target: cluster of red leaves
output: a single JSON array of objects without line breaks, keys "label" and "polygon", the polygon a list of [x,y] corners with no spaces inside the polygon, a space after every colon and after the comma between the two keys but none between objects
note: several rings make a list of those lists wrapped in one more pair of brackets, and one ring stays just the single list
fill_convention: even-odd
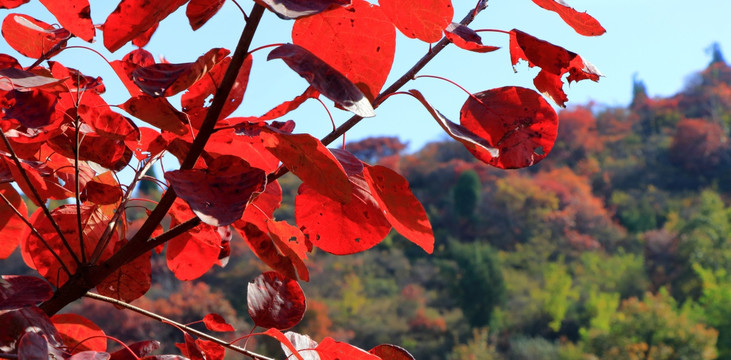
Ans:
[{"label": "cluster of red leaves", "polygon": [[[40,1],[61,25],[56,27],[24,14],[9,13],[2,24],[2,36],[11,47],[26,57],[47,61],[48,66],[23,67],[16,59],[0,53],[0,128],[3,139],[0,148],[0,258],[6,258],[18,246],[27,265],[37,270],[48,282],[26,277],[3,277],[0,282],[0,323],[10,325],[0,329],[0,351],[28,358],[97,359],[162,358],[166,356],[146,356],[158,346],[153,342],[138,343],[114,353],[107,353],[105,333],[80,315],[47,316],[36,305],[51,298],[51,286],[62,287],[76,276],[124,251],[133,238],[124,213],[133,188],[120,186],[114,173],[137,163],[133,186],[165,151],[185,162],[195,147],[195,135],[208,140],[193,166],[164,173],[169,193],[178,197],[169,209],[170,229],[198,218],[193,228],[168,239],[165,251],[168,266],[179,280],[197,279],[215,265],[224,266],[229,255],[232,229],[240,233],[253,252],[276,272],[264,273],[248,286],[249,313],[257,325],[269,329],[262,333],[282,341],[284,352],[301,360],[313,351],[321,359],[412,359],[408,352],[393,345],[381,345],[367,352],[328,337],[318,344],[301,334],[280,332],[299,323],[307,305],[296,279],[309,280],[306,257],[315,247],[338,256],[360,252],[379,244],[393,228],[430,254],[435,242],[427,215],[403,176],[385,167],[368,165],[347,151],[330,149],[311,135],[294,133],[294,121],[274,122],[310,98],[323,96],[360,117],[375,116],[374,107],[394,61],[396,29],[406,36],[431,43],[445,38],[466,50],[485,53],[498,48],[483,44],[475,31],[453,21],[452,0],[406,1],[380,0],[378,6],[364,0],[255,0],[281,18],[294,19],[292,42],[273,49],[267,59],[280,59],[310,84],[303,94],[258,117],[229,117],[242,102],[254,61],[249,53],[240,68],[226,75],[234,59],[225,48],[214,48],[189,63],[158,63],[144,48],[160,22],[183,5],[193,31],[201,27],[221,9],[224,0],[123,0],[100,27],[92,24],[89,0]],[[459,125],[443,117],[417,90],[410,91],[448,133],[482,161],[500,168],[526,167],[542,160],[550,151],[556,138],[557,114],[536,91],[517,87],[504,87],[471,94],[462,108]],[[562,89],[562,76],[568,73],[568,81],[598,80],[599,72],[578,55],[514,29],[509,33],[512,64],[522,59],[542,69],[535,81],[536,88],[562,107],[567,99]],[[120,107],[138,122],[116,111],[101,96],[106,89],[102,80],[49,60],[75,38],[91,43],[100,29],[105,47],[113,53],[130,42],[138,48],[110,64],[131,95]],[[127,303],[145,294],[151,285],[151,250],[118,264],[112,273],[95,285],[99,293]],[[276,180],[281,164],[302,180],[295,202],[296,226],[273,219],[282,199],[282,190]],[[598,35],[604,31],[594,19],[552,0],[533,0],[537,5],[555,12],[582,35]],[[223,359],[223,345],[185,334],[185,342],[177,346],[190,359]],[[234,83],[222,106],[215,109],[217,129],[202,136],[211,106],[206,102],[228,78]],[[210,331],[234,331],[221,317],[211,313],[202,320]],[[11,181],[40,208],[31,216]],[[78,202],[49,210],[44,205],[48,200],[74,199]],[[0,8],[13,9],[29,0],[0,0]],[[155,240],[165,232],[159,224],[153,224]],[[179,108],[167,99],[181,93]],[[154,250],[161,254],[166,246],[157,244]]]}]

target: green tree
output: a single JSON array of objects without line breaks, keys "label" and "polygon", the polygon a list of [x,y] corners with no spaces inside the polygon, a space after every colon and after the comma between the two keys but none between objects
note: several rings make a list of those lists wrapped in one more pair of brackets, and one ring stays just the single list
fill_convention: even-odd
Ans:
[{"label": "green tree", "polygon": [[480,201],[482,186],[479,176],[474,170],[466,170],[461,173],[453,190],[453,195],[455,210],[458,216],[463,219],[470,219],[474,216],[475,210]]}]

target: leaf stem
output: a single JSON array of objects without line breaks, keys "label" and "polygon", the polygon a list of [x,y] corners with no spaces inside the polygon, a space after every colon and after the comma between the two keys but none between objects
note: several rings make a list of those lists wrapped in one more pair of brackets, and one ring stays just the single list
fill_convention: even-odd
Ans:
[{"label": "leaf stem", "polygon": [[37,189],[32,184],[27,173],[23,167],[19,158],[12,147],[4,132],[0,131],[3,141],[22,177],[30,189],[33,196],[39,206],[43,211],[52,226],[59,236],[64,246],[69,252],[76,264],[80,267],[81,262],[63,234],[60,228],[54,219],[53,219],[49,210],[45,203],[40,196]]},{"label": "leaf stem", "polygon": [[198,337],[215,343],[229,349],[245,355],[257,360],[275,360],[265,356],[228,343],[225,341],[177,322],[165,317],[119,300],[94,293],[88,292],[83,296],[116,305],[161,322],[169,324]]}]

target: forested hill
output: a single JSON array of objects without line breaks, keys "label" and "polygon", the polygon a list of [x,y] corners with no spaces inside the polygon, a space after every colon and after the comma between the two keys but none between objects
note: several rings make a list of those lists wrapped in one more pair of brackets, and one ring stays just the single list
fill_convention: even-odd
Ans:
[{"label": "forested hill", "polygon": [[[367,349],[379,343],[395,343],[408,348],[418,360],[629,359],[731,359],[731,196],[731,70],[717,49],[708,68],[693,76],[681,93],[665,98],[649,98],[643,83],[635,80],[631,105],[624,109],[592,105],[572,107],[560,113],[559,140],[547,158],[537,165],[520,171],[497,170],[475,160],[458,142],[434,142],[411,154],[397,138],[371,138],[346,146],[365,161],[390,167],[405,175],[429,214],[437,238],[434,255],[428,255],[395,233],[374,249],[346,258],[316,252],[309,260],[312,283],[302,284],[308,296],[308,310],[304,321],[294,329],[319,341],[327,335]],[[212,270],[197,283],[176,283],[164,264],[164,257],[154,258],[153,290],[135,304],[183,322],[198,321],[201,313],[218,312],[242,330],[247,313],[242,286],[266,266],[254,258],[243,241],[232,241],[232,258],[224,271]],[[127,340],[158,339],[170,344],[181,340],[175,329],[85,300],[80,306],[86,316],[116,333],[109,334]],[[286,195],[278,218],[290,217],[298,181],[289,175],[280,179]],[[248,348],[273,345],[251,341]]]}]

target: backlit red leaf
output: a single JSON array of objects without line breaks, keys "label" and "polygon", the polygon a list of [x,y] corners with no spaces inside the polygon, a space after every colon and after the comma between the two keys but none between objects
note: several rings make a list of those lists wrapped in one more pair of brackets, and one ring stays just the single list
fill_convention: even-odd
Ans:
[{"label": "backlit red leaf", "polygon": [[256,326],[267,328],[275,328],[281,330],[290,328],[300,322],[304,315],[306,307],[304,293],[297,282],[278,273],[269,271],[258,276],[248,284],[247,293],[247,301],[249,313]]},{"label": "backlit red leaf", "polygon": [[411,191],[408,182],[403,176],[384,166],[366,166],[365,176],[372,193],[390,224],[402,235],[422,248],[428,253],[432,253],[434,245],[434,237],[431,225],[423,207]]},{"label": "backlit red leaf", "polygon": [[217,343],[210,341],[206,340],[196,339],[195,343],[205,356],[205,360],[223,360],[225,356],[225,348],[221,345]]},{"label": "backlit red leaf", "polygon": [[389,344],[382,344],[375,347],[369,351],[369,353],[378,356],[382,360],[416,360],[409,352],[402,348],[398,346]]},{"label": "backlit red leaf", "polygon": [[478,152],[468,148],[473,155],[482,161],[500,168],[519,168],[532,165],[540,161],[551,151],[557,135],[558,117],[555,111],[539,94],[532,90],[519,87],[503,87],[477,93],[467,99],[461,110],[460,121],[463,126],[499,149],[499,156],[492,156],[484,152]]},{"label": "backlit red leaf", "polygon": [[[83,161],[91,161],[106,169],[117,171],[123,169],[131,160],[133,153],[130,149],[126,147],[124,141],[117,139],[112,139],[98,135],[94,133],[87,133],[83,135],[83,139],[79,144],[79,159]],[[73,130],[70,130],[62,134],[53,138],[49,142],[49,147],[70,159],[74,159],[75,137]]]},{"label": "backlit red leaf", "polygon": [[292,279],[297,279],[297,272],[292,260],[282,253],[277,247],[271,237],[267,232],[267,228],[260,229],[258,225],[242,221],[238,221],[231,226],[244,238],[249,247],[260,260],[282,275]]},{"label": "backlit red leaf", "polygon": [[42,57],[54,48],[58,44],[64,42],[69,38],[70,34],[68,30],[56,28],[46,23],[26,15],[10,13],[6,16],[2,24],[2,35],[7,44],[20,53],[25,56],[36,59]]},{"label": "backlit red leaf", "polygon": [[45,281],[36,277],[29,276],[7,275],[2,275],[0,281],[0,310],[6,310],[20,308],[35,305],[52,297],[53,291],[49,284]]},{"label": "backlit red leaf", "polygon": [[187,4],[186,11],[186,15],[193,30],[197,30],[207,22],[212,17],[218,12],[225,2],[225,0],[192,0]]},{"label": "backlit red leaf", "polygon": [[184,113],[180,112],[171,105],[165,97],[154,97],[142,93],[137,96],[131,98],[119,106],[133,116],[143,121],[166,131],[179,135],[184,135],[188,133],[187,118]]},{"label": "backlit red leaf", "polygon": [[281,59],[293,70],[306,80],[315,89],[323,95],[344,108],[362,117],[371,117],[375,115],[372,105],[357,86],[341,73],[325,62],[320,59],[304,48],[294,44],[284,44],[271,51],[268,56],[267,60]]},{"label": "backlit red leaf", "polygon": [[135,46],[142,47],[146,46],[149,42],[157,29],[159,25],[159,21],[158,23],[156,23],[145,31],[133,39],[132,39],[131,43]]},{"label": "backlit red leaf", "polygon": [[[27,237],[30,232],[30,229],[3,200],[0,200],[0,259],[5,259],[10,256],[18,245],[20,239]],[[0,192],[5,198],[9,200],[10,204],[24,216],[27,216],[28,211],[24,201],[12,185],[3,182],[0,186]]]},{"label": "backlit red leaf", "polygon": [[353,186],[353,190],[347,203],[339,202],[321,194],[304,182],[300,187],[295,202],[295,215],[297,224],[310,242],[315,246],[327,252],[338,255],[347,255],[367,250],[382,241],[391,229],[391,225],[385,217],[366,180],[361,165],[360,169],[348,164],[360,161],[351,154],[341,150],[332,150],[343,165]]},{"label": "backlit red leaf", "polygon": [[352,0],[352,6],[346,8],[340,7],[295,21],[292,32],[292,42],[305,48],[347,77],[352,82],[357,85],[369,100],[373,100],[378,95],[386,80],[392,66],[395,52],[396,31],[392,23],[379,7],[362,0]]},{"label": "backlit red leaf", "polygon": [[480,53],[484,53],[494,51],[499,49],[499,47],[483,45],[481,38],[477,33],[468,27],[458,23],[451,23],[444,31],[446,37],[457,46],[463,49]]},{"label": "backlit red leaf", "polygon": [[29,2],[31,0],[0,0],[0,8],[5,9],[11,9],[16,8],[24,4]]},{"label": "backlit red leaf", "polygon": [[28,332],[20,338],[18,346],[18,358],[25,360],[45,360],[49,359],[48,343],[44,337],[33,332]]},{"label": "backlit red leaf", "polygon": [[264,191],[266,176],[264,170],[253,168],[241,158],[228,155],[219,157],[210,163],[208,169],[179,170],[166,172],[165,177],[171,184],[180,198],[184,199],[190,206],[193,211],[204,223],[214,226],[223,226],[231,224],[241,218],[245,208],[251,199],[252,194]]},{"label": "backlit red leaf", "polygon": [[88,181],[85,187],[83,195],[85,199],[98,205],[106,205],[117,204],[123,196],[123,191],[119,185],[109,184],[96,181]]},{"label": "backlit red leaf", "polygon": [[[213,266],[218,263],[218,259],[221,249],[221,238],[216,227],[203,223],[167,242],[166,258],[168,267],[179,280],[192,280],[201,276]],[[172,218],[170,227],[173,227],[195,216],[186,202],[181,199],[177,199],[169,211]]]},{"label": "backlit red leaf", "polygon": [[231,325],[226,322],[224,318],[220,315],[215,313],[210,313],[203,318],[203,322],[207,329],[214,331],[223,332],[236,331]]},{"label": "backlit red leaf", "polygon": [[50,0],[41,0],[41,2],[56,18],[61,26],[69,31],[74,35],[88,42],[92,42],[95,34],[95,29],[92,22],[90,9],[89,0],[68,0],[64,1]]},{"label": "backlit red leaf", "polygon": [[290,101],[286,101],[272,109],[263,115],[258,118],[260,121],[264,121],[279,118],[296,109],[303,103],[308,99],[313,98],[319,97],[320,93],[311,86],[302,93],[304,94],[299,95]]},{"label": "backlit red leaf", "polygon": [[265,6],[282,19],[295,19],[319,13],[337,6],[345,6],[350,5],[351,1],[349,0],[254,0],[257,2]]},{"label": "backlit red leaf", "polygon": [[110,14],[103,26],[104,38],[104,45],[110,52],[114,52],[131,40],[135,38],[166,17],[189,0],[159,0],[155,1],[143,0],[122,0],[115,10]]},{"label": "backlit red leaf", "polygon": [[136,49],[127,54],[122,60],[115,60],[109,63],[110,65],[127,89],[131,96],[135,97],[136,96],[142,94],[141,90],[134,82],[132,78],[132,74],[136,68],[154,65],[155,61],[153,55],[144,49]]},{"label": "backlit red leaf", "polygon": [[100,94],[105,93],[106,89],[102,80],[101,77],[94,77],[85,75],[75,69],[66,67],[56,61],[48,61],[49,67],[54,78],[59,79],[63,79],[64,84],[68,90],[80,92],[88,91],[92,91],[96,94]]},{"label": "backlit red leaf", "polygon": [[130,262],[122,266],[99,283],[96,288],[100,294],[106,296],[129,303],[145,294],[149,289],[151,285],[151,251],[148,251]]},{"label": "backlit red leaf", "polygon": [[[51,317],[51,321],[59,332],[65,345],[72,349],[74,354],[84,351],[96,351],[101,352],[106,351],[106,342],[105,333],[95,324],[81,315],[70,313],[58,314]],[[88,339],[95,336],[97,338]]]},{"label": "backlit red leaf", "polygon": [[242,221],[254,224],[261,228],[266,228],[266,220],[273,218],[274,211],[280,207],[282,199],[282,188],[276,180],[268,183],[263,193],[255,194],[249,207],[247,206],[241,219]]},{"label": "backlit red leaf", "polygon": [[135,69],[132,73],[133,80],[140,88],[144,92],[153,97],[166,97],[171,96],[186,89],[205,76],[207,72],[228,55],[229,51],[222,48],[214,48],[198,58],[195,62],[176,64],[166,63],[156,64]]},{"label": "backlit red leaf", "polygon": [[596,36],[601,35],[606,32],[606,31],[597,20],[585,12],[579,12],[568,6],[560,0],[531,0],[537,5],[544,9],[555,12],[570,26],[579,34],[587,36]]},{"label": "backlit red leaf", "polygon": [[336,360],[340,359],[359,360],[381,360],[381,358],[375,355],[369,353],[361,349],[346,343],[337,341],[330,337],[327,337],[320,342],[316,349],[319,355],[321,360]]},{"label": "backlit red leaf", "polygon": [[429,43],[434,43],[441,39],[443,30],[452,22],[454,11],[451,0],[379,0],[379,4],[385,13],[392,21],[397,28],[406,36],[410,38],[416,38]]},{"label": "backlit red leaf", "polygon": [[112,111],[108,104],[98,95],[92,92],[88,92],[81,97],[79,107],[76,109],[78,114],[84,122],[92,127],[97,134],[111,139],[122,140],[130,140],[139,138],[139,131],[136,125],[129,119],[116,112]]},{"label": "backlit red leaf", "polygon": [[150,128],[144,127],[140,127],[140,140],[125,141],[127,147],[133,150],[137,159],[139,160],[143,160],[157,155],[164,151],[167,146],[167,142],[159,132]]},{"label": "backlit red leaf", "polygon": [[305,281],[309,281],[309,273],[304,261],[307,257],[306,253],[308,250],[303,233],[295,226],[291,225],[285,221],[278,221],[268,220],[266,223],[269,234],[274,243],[277,247],[292,263],[297,271],[299,278]]}]

